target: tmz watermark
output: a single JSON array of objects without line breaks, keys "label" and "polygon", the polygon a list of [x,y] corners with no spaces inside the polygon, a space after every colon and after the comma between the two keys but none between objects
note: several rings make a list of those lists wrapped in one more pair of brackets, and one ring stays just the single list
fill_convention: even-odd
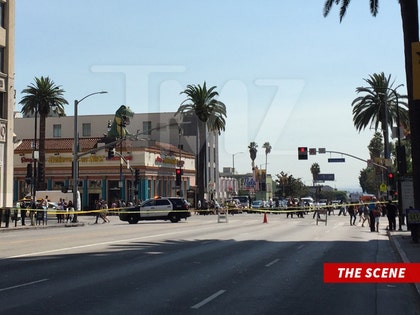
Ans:
[{"label": "tmz watermark", "polygon": [[[298,105],[301,100],[306,80],[284,78],[274,79],[256,78],[252,80],[229,79],[219,84],[207,82],[209,86],[217,85],[220,100],[228,106],[229,126],[221,136],[219,142],[219,149],[231,154],[240,151],[248,146],[250,140],[265,141],[269,139],[273,146],[281,141],[282,135],[288,124],[294,124],[292,117],[298,118],[303,125],[302,119],[309,118],[299,111]],[[185,65],[93,65],[90,70],[95,73],[106,73],[111,75],[113,80],[123,89],[122,93],[125,103],[136,111],[140,107],[142,112],[157,112],[176,111],[184,97],[179,93],[187,87],[182,81],[189,80],[191,75]],[[271,154],[284,154],[283,151],[273,149]],[[203,82],[196,82],[193,84],[203,84]],[[237,136],[240,130],[240,137]]]}]

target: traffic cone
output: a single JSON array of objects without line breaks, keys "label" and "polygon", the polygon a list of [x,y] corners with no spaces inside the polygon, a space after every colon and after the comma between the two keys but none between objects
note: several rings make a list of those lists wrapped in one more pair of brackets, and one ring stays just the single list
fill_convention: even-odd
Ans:
[{"label": "traffic cone", "polygon": [[263,223],[268,223],[266,211],[264,214]]}]

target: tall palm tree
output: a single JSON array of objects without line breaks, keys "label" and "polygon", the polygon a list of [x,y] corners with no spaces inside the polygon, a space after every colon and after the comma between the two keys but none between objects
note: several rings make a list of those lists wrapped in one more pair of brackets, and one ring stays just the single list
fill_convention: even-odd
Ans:
[{"label": "tall palm tree", "polygon": [[[414,204],[414,208],[420,208],[420,124],[416,123],[420,120],[420,99],[413,100],[413,94],[414,86],[412,61],[413,63],[412,43],[419,42],[419,29],[418,4],[418,0],[399,0],[401,11],[404,43],[405,63],[409,114],[411,137],[411,143],[413,167]],[[347,0],[326,0],[324,7],[324,16],[328,15],[333,4],[339,4],[341,1],[340,18],[341,22],[351,1]],[[379,0],[369,0],[371,13],[374,17],[378,12]]]},{"label": "tall palm tree", "polygon": [[256,142],[250,142],[249,147],[248,145],[251,161],[252,159],[252,168],[253,172],[255,168],[255,161],[257,153],[257,149],[258,145],[257,146]]},{"label": "tall palm tree", "polygon": [[318,176],[320,173],[320,167],[318,163],[313,163],[310,169],[313,179],[314,186],[317,180]]},{"label": "tall palm tree", "polygon": [[356,88],[357,93],[363,94],[352,101],[353,111],[353,121],[356,128],[359,131],[371,126],[377,131],[378,127],[382,130],[385,147],[385,158],[389,160],[389,126],[393,126],[394,122],[399,123],[408,124],[408,116],[407,103],[403,100],[408,97],[399,95],[393,87],[394,82],[391,82],[391,74],[387,78],[383,73],[370,75],[369,79],[364,79],[369,86]]},{"label": "tall palm tree", "polygon": [[271,153],[272,146],[271,146],[269,142],[265,142],[262,147],[265,149],[265,170],[267,170],[267,157],[269,153]]},{"label": "tall palm tree", "polygon": [[219,96],[215,85],[208,89],[204,80],[203,86],[197,85],[188,85],[186,89],[179,94],[184,94],[188,97],[182,102],[175,115],[180,114],[183,116],[195,116],[198,118],[197,123],[197,135],[199,138],[199,148],[197,148],[196,165],[196,175],[198,192],[197,193],[198,200],[203,200],[204,196],[206,176],[207,154],[207,131],[216,132],[220,135],[225,129],[226,123],[225,119],[227,114],[226,107],[224,103],[215,99]]},{"label": "tall palm tree", "polygon": [[65,116],[64,105],[68,104],[67,100],[64,99],[63,94],[65,91],[58,86],[48,77],[41,76],[40,78],[35,77],[35,83],[31,84],[21,91],[24,95],[19,103],[23,105],[21,112],[26,115],[34,115],[36,120],[39,114],[40,121],[39,130],[39,153],[38,178],[35,182],[36,187],[41,190],[46,189],[45,176],[45,139],[46,117],[51,114],[54,114],[60,116]]}]

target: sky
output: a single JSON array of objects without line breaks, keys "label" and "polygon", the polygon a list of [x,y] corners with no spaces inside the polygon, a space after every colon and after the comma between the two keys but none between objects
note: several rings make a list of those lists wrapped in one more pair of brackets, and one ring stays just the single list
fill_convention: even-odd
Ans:
[{"label": "sky", "polygon": [[[334,6],[328,17],[323,17],[324,0],[241,0],[216,0],[205,2],[189,0],[122,0],[118,2],[109,0],[37,0],[16,0],[15,84],[16,88],[16,110],[20,111],[21,91],[34,82],[35,77],[48,76],[65,91],[64,96],[70,104],[64,108],[68,116],[73,114],[73,102],[93,92],[104,91],[109,93],[92,96],[79,103],[78,115],[112,114],[124,103],[136,113],[159,112],[175,112],[185,97],[181,93],[190,84],[216,86],[219,98],[227,107],[226,131],[220,136],[219,151],[220,169],[234,166],[238,173],[252,172],[248,146],[253,141],[259,145],[255,164],[274,177],[281,172],[300,178],[307,186],[312,184],[311,164],[318,163],[322,174],[334,174],[335,180],[324,183],[340,190],[360,191],[358,176],[367,163],[349,157],[331,153],[311,155],[307,161],[297,160],[297,147],[302,146],[346,153],[369,160],[368,145],[375,131],[369,128],[358,133],[353,124],[351,103],[358,96],[355,88],[366,85],[364,79],[375,73],[383,72],[395,81],[395,85],[404,84],[398,93],[406,95],[402,25],[398,1],[380,1],[378,17],[371,17],[368,0],[352,1],[343,22],[339,22],[339,7]],[[266,159],[265,150],[261,147],[268,141],[272,148]],[[328,158],[345,158],[345,163],[329,163]]]}]

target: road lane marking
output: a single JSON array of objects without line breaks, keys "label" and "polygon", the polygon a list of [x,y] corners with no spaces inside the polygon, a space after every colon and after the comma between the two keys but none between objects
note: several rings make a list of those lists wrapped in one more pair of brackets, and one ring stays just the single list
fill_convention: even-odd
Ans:
[{"label": "road lane marking", "polygon": [[274,260],[269,263],[265,265],[265,267],[269,267],[273,265],[279,261],[279,259],[276,259]]},{"label": "road lane marking", "polygon": [[205,305],[206,304],[210,302],[222,294],[226,292],[225,290],[219,290],[219,291],[212,295],[200,302],[190,307],[193,309],[198,309]]},{"label": "road lane marking", "polygon": [[4,288],[1,288],[0,291],[1,292],[18,288],[26,286],[28,286],[43,282],[50,280],[48,279],[42,279],[40,280],[34,281],[13,286]]},{"label": "road lane marking", "polygon": [[34,256],[54,253],[59,252],[86,248],[98,246],[114,244],[118,243],[129,242],[147,239],[151,238],[171,235],[183,233],[185,231],[176,231],[172,232],[151,235],[125,239],[117,240],[88,244],[69,247],[56,249],[30,253],[18,255],[11,256],[3,258],[0,258],[0,260],[20,258]]}]

